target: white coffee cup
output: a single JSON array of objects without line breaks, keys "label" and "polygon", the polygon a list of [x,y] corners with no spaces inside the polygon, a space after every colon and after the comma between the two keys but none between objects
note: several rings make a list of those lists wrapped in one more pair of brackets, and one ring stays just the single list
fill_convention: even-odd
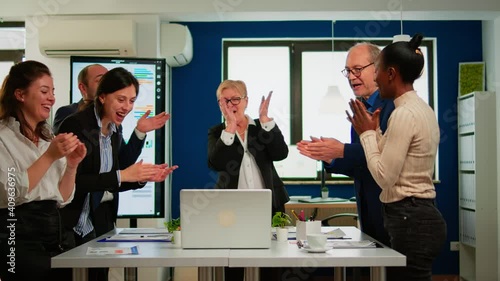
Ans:
[{"label": "white coffee cup", "polygon": [[310,248],[311,249],[322,250],[326,248],[327,238],[328,237],[324,234],[308,234],[307,237],[307,241]]}]

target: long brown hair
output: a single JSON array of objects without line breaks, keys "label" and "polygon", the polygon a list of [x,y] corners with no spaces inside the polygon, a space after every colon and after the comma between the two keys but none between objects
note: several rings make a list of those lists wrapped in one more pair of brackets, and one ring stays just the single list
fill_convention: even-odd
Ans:
[{"label": "long brown hair", "polygon": [[28,124],[21,110],[21,102],[16,99],[15,94],[15,90],[25,90],[36,80],[45,75],[51,76],[51,72],[46,65],[37,61],[25,61],[12,66],[8,74],[5,78],[0,91],[0,120],[5,120],[11,117],[15,118],[20,124],[20,132],[26,137],[32,141],[39,138],[49,141],[53,136],[46,120],[39,122],[34,129]]}]

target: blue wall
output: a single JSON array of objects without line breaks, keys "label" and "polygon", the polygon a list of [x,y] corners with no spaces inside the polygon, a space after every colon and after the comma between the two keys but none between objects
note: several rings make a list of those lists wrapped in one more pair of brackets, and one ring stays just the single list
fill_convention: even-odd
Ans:
[{"label": "blue wall", "polygon": [[[222,38],[306,38],[331,37],[331,21],[294,21],[294,22],[184,22],[192,33],[194,45],[194,56],[192,62],[186,66],[172,69],[172,129],[173,163],[181,167],[173,173],[172,196],[172,217],[179,217],[179,190],[185,188],[202,188],[214,186],[216,175],[208,169],[206,160],[208,128],[220,122],[221,115],[215,97],[215,91],[222,78]],[[437,204],[448,224],[448,241],[458,241],[458,196],[456,108],[456,102],[458,83],[458,62],[482,61],[482,30],[480,21],[409,21],[404,23],[405,34],[423,33],[426,37],[437,37],[438,101],[438,120],[442,131],[439,152],[439,171],[441,183],[436,184],[437,194]],[[369,21],[336,21],[335,26],[335,37],[391,37],[399,32],[399,22]],[[435,263],[434,274],[458,274],[458,252],[449,252],[449,242]],[[290,195],[307,195],[320,196],[318,186],[316,185],[287,186]],[[336,186],[331,188],[335,196],[349,197],[354,195],[352,186]]]}]

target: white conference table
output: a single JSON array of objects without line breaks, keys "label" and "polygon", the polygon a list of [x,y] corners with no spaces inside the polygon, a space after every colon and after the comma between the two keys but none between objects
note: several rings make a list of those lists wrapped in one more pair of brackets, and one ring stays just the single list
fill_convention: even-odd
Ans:
[{"label": "white conference table", "polygon": [[[332,249],[322,253],[309,253],[303,249],[298,249],[297,245],[290,241],[286,242],[272,241],[270,249],[184,249],[176,248],[171,243],[161,242],[96,242],[106,236],[110,236],[122,230],[118,229],[108,234],[102,236],[76,248],[52,258],[52,268],[73,268],[73,281],[86,280],[87,268],[104,267],[121,267],[125,268],[154,267],[199,267],[198,281],[212,281],[217,272],[219,275],[222,270],[216,270],[216,268],[227,267],[245,267],[246,281],[255,281],[259,279],[259,267],[295,267],[299,268],[330,267],[340,268],[351,267],[372,267],[371,276],[372,280],[385,281],[385,266],[406,266],[406,256],[386,247],[380,248],[346,249]],[[86,254],[88,247],[130,247],[138,244],[139,254],[135,255],[113,255],[99,256]],[[338,227],[344,231],[351,241],[364,240],[374,240],[354,227]],[[336,271],[334,280],[341,280],[343,275]],[[323,227],[322,232],[328,231],[337,227]],[[215,277],[220,280],[220,275]]]},{"label": "white conference table", "polygon": [[[378,248],[366,248],[332,249],[328,250],[324,253],[310,253],[303,249],[299,249],[296,245],[290,243],[273,241],[272,245],[270,249],[244,249],[240,250],[234,249],[230,250],[229,255],[229,267],[247,267],[246,273],[250,273],[251,279],[247,278],[246,281],[258,281],[258,267],[286,267],[307,268],[326,267],[338,269],[348,267],[371,267],[371,280],[385,281],[385,267],[390,266],[406,266],[406,257],[392,249],[387,247]],[[322,232],[326,232],[338,228],[342,229],[350,241],[373,240],[371,237],[363,233],[358,229],[354,227],[322,227]],[[334,280],[342,280],[344,274],[340,271],[336,270]],[[303,270],[302,275],[307,274],[307,270]]]},{"label": "white conference table", "polygon": [[[127,280],[132,281],[136,280],[135,270],[129,270],[144,267],[199,267],[199,272],[198,276],[200,281],[211,281],[214,274],[214,268],[228,266],[229,249],[185,249],[177,248],[172,243],[166,242],[99,242],[97,241],[118,233],[123,229],[116,229],[111,232],[52,258],[51,263],[52,268],[73,268],[73,281],[87,281],[87,268],[110,267],[126,268],[125,272],[131,272],[132,273]],[[135,255],[87,255],[87,251],[88,247],[129,247],[137,245],[139,254]]]}]

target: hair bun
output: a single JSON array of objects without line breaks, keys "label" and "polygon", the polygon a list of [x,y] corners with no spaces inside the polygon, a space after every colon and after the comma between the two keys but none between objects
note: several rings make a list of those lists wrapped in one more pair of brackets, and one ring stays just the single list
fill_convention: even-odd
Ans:
[{"label": "hair bun", "polygon": [[[409,43],[409,46],[413,49],[417,51],[418,50],[423,38],[423,35],[420,33],[416,33],[411,39]],[[419,53],[418,51],[417,53]]]}]

